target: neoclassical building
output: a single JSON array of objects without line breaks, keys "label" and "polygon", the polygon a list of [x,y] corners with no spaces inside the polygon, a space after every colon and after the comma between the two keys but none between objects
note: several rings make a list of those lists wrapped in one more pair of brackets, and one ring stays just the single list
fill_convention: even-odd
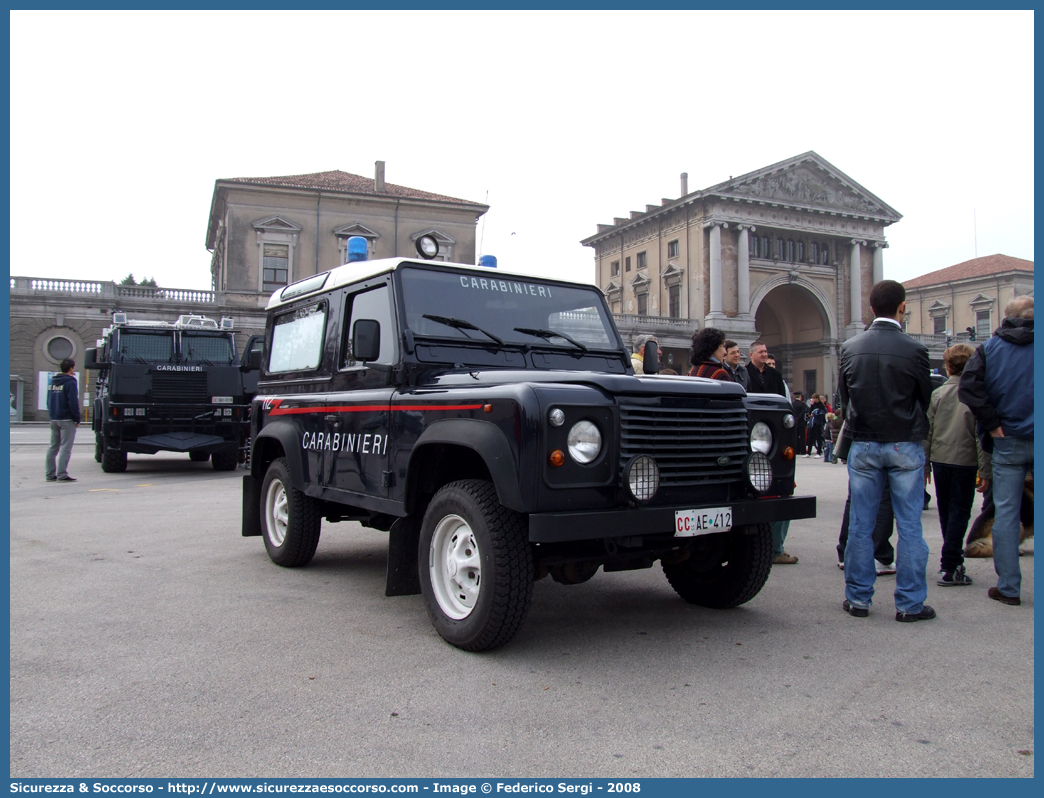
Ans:
[{"label": "neoclassical building", "polygon": [[687,352],[693,331],[703,326],[718,326],[745,349],[755,340],[763,340],[777,357],[787,382],[797,391],[834,393],[840,343],[861,331],[872,318],[868,300],[871,285],[882,278],[886,227],[902,219],[898,212],[814,152],[808,152],[705,189],[689,193],[686,174],[681,175],[681,195],[598,226],[596,234],[581,241],[595,250],[597,283],[605,293],[626,340],[645,332],[656,333],[675,369],[683,374],[689,367]]},{"label": "neoclassical building", "polygon": [[467,263],[476,262],[476,221],[489,210],[487,205],[385,182],[385,163],[377,160],[373,179],[340,171],[276,177],[218,179],[215,183],[205,244],[212,253],[212,288],[233,305],[264,306],[274,289],[347,262],[347,240],[360,235],[368,241],[370,258],[414,256],[416,240],[424,234],[433,235],[440,243],[439,259]]}]

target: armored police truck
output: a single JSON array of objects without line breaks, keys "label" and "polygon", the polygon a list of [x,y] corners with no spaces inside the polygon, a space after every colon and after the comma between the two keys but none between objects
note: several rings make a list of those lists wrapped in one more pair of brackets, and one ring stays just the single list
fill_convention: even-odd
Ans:
[{"label": "armored police truck", "polygon": [[117,312],[95,348],[86,351],[86,367],[97,371],[92,406],[92,427],[96,437],[95,458],[106,472],[123,472],[127,469],[128,453],[154,454],[161,451],[186,452],[193,461],[204,462],[210,459],[215,470],[228,472],[244,461],[248,443],[250,398],[244,391],[244,378],[233,335],[233,319],[226,317],[219,322],[199,315],[182,315],[174,322],[128,320],[125,313]]},{"label": "armored police truck", "polygon": [[[386,595],[422,593],[433,625],[446,642],[475,652],[502,645],[516,634],[527,615],[535,580],[548,576],[562,584],[579,584],[603,572],[650,568],[658,560],[670,585],[684,600],[707,607],[730,608],[753,599],[765,583],[771,569],[770,521],[814,517],[815,497],[794,497],[795,424],[790,405],[782,396],[747,394],[739,384],[684,377],[636,376],[604,297],[595,287],[419,258],[353,262],[287,286],[270,297],[264,345],[244,366],[261,370],[251,416],[252,453],[249,474],[243,477],[242,535],[262,537],[270,558],[281,567],[303,566],[315,553],[323,522],[354,521],[389,533]],[[430,239],[417,248],[427,256],[438,249]]]}]

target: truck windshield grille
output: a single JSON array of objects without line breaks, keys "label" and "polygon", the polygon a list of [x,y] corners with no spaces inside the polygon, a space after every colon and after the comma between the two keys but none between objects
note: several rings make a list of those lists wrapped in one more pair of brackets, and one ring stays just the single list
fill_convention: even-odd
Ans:
[{"label": "truck windshield grille", "polygon": [[152,377],[152,402],[200,403],[209,403],[210,399],[207,388],[207,374],[203,372],[153,372]]},{"label": "truck windshield grille", "polygon": [[[749,439],[746,412],[743,408],[719,409],[666,408],[653,406],[621,405],[620,469],[634,456],[641,454],[651,455],[660,466],[661,484],[668,486],[690,486],[732,482],[742,477],[744,460],[748,452]],[[729,458],[727,463],[718,462],[723,457]]]}]

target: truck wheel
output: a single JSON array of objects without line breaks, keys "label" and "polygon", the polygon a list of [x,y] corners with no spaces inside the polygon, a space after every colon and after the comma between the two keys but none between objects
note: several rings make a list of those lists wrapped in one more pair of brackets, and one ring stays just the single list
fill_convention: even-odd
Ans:
[{"label": "truck wheel", "polygon": [[702,547],[690,559],[676,564],[663,564],[663,571],[674,590],[687,602],[711,608],[731,608],[751,600],[761,589],[767,580],[771,567],[771,534],[769,525],[764,524],[745,534],[742,530],[707,536],[700,541]]},{"label": "truck wheel", "polygon": [[215,452],[212,457],[212,465],[215,471],[231,471],[235,469],[238,463],[238,450],[234,449],[224,452]]},{"label": "truck wheel", "polygon": [[109,473],[121,473],[126,471],[128,462],[127,451],[117,451],[104,446],[102,453],[101,464],[104,472]]},{"label": "truck wheel", "polygon": [[484,480],[463,480],[448,484],[436,493],[426,510],[421,528],[418,553],[420,583],[429,615],[436,630],[450,644],[468,651],[482,651],[495,648],[509,641],[519,630],[529,610],[532,594],[533,560],[524,516],[500,505],[494,485]]},{"label": "truck wheel", "polygon": [[95,458],[96,462],[101,463],[104,450],[104,443],[103,436],[96,433],[96,437]]},{"label": "truck wheel", "polygon": [[206,452],[196,451],[190,451],[189,454],[190,460],[193,462],[207,462],[210,458],[210,453]]},{"label": "truck wheel", "polygon": [[313,558],[319,540],[321,524],[320,503],[293,487],[286,458],[278,458],[271,463],[266,473],[261,490],[261,524],[263,537],[270,559],[278,565],[286,567],[304,566]]}]

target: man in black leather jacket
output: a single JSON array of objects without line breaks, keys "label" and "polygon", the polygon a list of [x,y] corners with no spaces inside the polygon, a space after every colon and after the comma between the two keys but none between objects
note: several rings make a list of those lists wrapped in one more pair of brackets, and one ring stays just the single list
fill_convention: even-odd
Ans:
[{"label": "man in black leather jacket", "polygon": [[885,481],[890,486],[899,542],[895,594],[896,620],[905,622],[934,619],[935,611],[924,603],[927,596],[926,573],[928,550],[922,531],[924,453],[922,443],[928,432],[927,409],[931,392],[927,348],[902,332],[901,321],[905,313],[905,288],[895,281],[886,280],[874,285],[869,300],[876,317],[867,331],[842,345],[839,381],[840,398],[845,409],[846,429],[852,440],[847,462],[852,500],[849,536],[845,556],[846,597],[842,609],[856,617],[866,617],[871,604],[876,576],[872,535]]}]

